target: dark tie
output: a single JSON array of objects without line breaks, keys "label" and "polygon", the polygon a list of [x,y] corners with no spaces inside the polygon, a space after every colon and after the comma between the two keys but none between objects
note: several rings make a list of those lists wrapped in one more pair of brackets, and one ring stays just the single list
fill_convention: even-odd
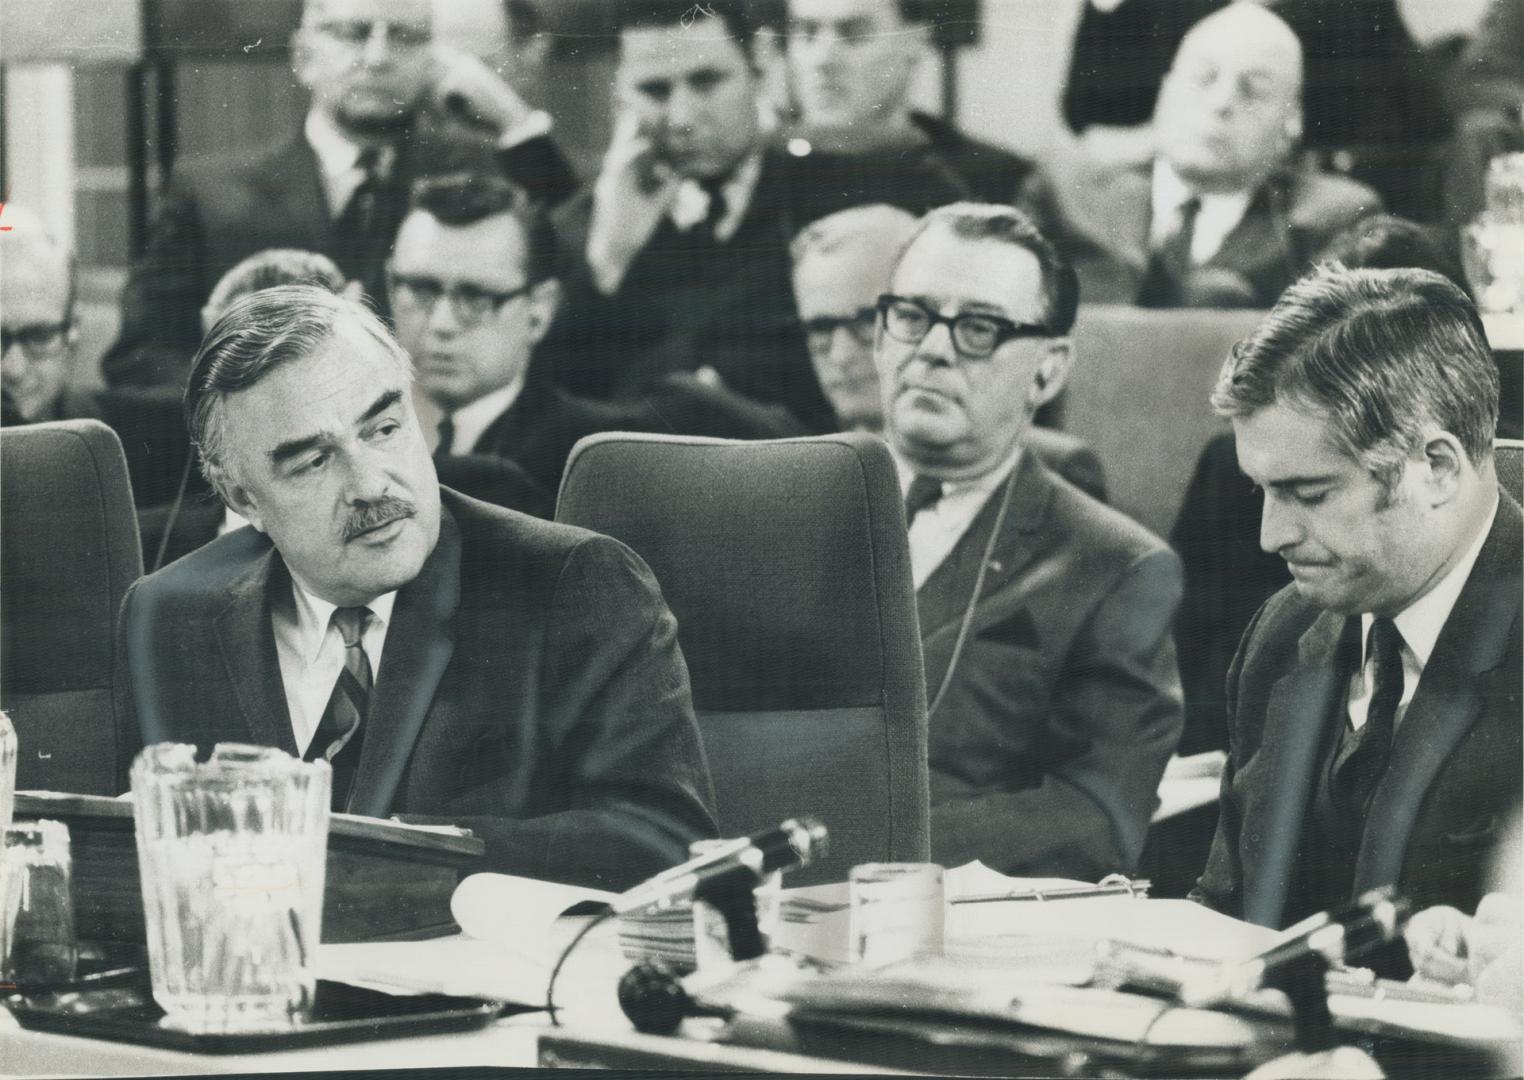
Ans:
[{"label": "dark tie", "polygon": [[372,681],[370,666],[363,644],[364,629],[372,613],[365,607],[335,609],[331,621],[340,634],[345,647],[344,662],[320,722],[304,757],[308,761],[324,758],[333,767],[332,810],[343,810],[348,804],[363,741],[363,724],[366,717]]},{"label": "dark tie", "polygon": [[709,198],[705,217],[698,227],[698,234],[711,244],[719,242],[717,230],[727,211],[728,206],[721,182],[705,181],[700,184]]},{"label": "dark tie", "polygon": [[406,207],[407,193],[394,175],[396,167],[387,168],[383,149],[373,146],[362,149],[355,167],[363,173],[363,177],[338,216],[334,226],[337,260],[347,276],[361,281],[370,296],[383,296],[383,265]]},{"label": "dark tie", "polygon": [[438,423],[438,443],[434,453],[435,459],[441,459],[450,456],[453,450],[455,427],[451,418],[447,416]]},{"label": "dark tie", "polygon": [[1403,639],[1392,618],[1382,617],[1374,620],[1370,630],[1367,652],[1374,671],[1374,682],[1365,724],[1346,741],[1348,752],[1336,766],[1337,783],[1347,799],[1350,810],[1363,816],[1376,787],[1387,768],[1394,735],[1396,713],[1404,692],[1404,674],[1401,654]]},{"label": "dark tie", "polygon": [[1191,250],[1196,222],[1201,206],[1201,198],[1193,196],[1178,206],[1174,226],[1161,245],[1152,252],[1138,295],[1138,303],[1143,306],[1160,307],[1179,306],[1184,299],[1184,284],[1192,268]]},{"label": "dark tie", "polygon": [[915,475],[907,492],[905,502],[907,527],[912,523],[919,512],[928,508],[938,501],[942,493],[942,481],[923,475]]}]

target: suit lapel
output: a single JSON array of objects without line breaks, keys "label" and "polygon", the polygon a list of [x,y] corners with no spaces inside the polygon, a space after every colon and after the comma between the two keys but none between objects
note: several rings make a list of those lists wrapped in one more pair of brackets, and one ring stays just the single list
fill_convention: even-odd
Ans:
[{"label": "suit lapel", "polygon": [[298,757],[271,621],[271,612],[278,590],[290,588],[288,575],[275,549],[269,546],[229,588],[229,601],[216,618],[217,634],[225,672],[243,718],[249,742],[278,747]]},{"label": "suit lapel", "polygon": [[1396,736],[1388,769],[1374,794],[1367,820],[1381,825],[1366,830],[1356,864],[1355,889],[1359,892],[1396,882],[1426,792],[1458,744],[1476,722],[1485,702],[1485,675],[1501,665],[1511,629],[1521,614],[1521,573],[1518,556],[1521,542],[1520,510],[1503,494],[1493,527],[1438,639]]},{"label": "suit lapel", "polygon": [[417,577],[398,592],[366,720],[367,728],[350,806],[351,812],[376,817],[386,816],[393,802],[416,740],[435,697],[436,689],[454,651],[454,633],[452,622],[459,605],[461,585],[461,541],[458,528],[448,509],[442,507],[439,540]]},{"label": "suit lapel", "polygon": [[[1004,484],[996,487],[951,552],[917,591],[917,609],[927,661],[926,682],[933,692],[943,679],[952,641],[965,614],[979,566],[1004,494]],[[992,551],[981,593],[981,600],[1008,586],[1039,552],[1042,529],[1054,491],[1053,479],[1031,451],[1024,450],[1016,464],[1006,521]]]},{"label": "suit lapel", "polygon": [[1274,683],[1265,711],[1264,740],[1259,751],[1264,757],[1264,783],[1258,790],[1259,809],[1246,808],[1244,818],[1262,821],[1259,857],[1244,860],[1244,920],[1269,927],[1279,926],[1303,833],[1305,819],[1325,742],[1343,713],[1335,706],[1346,687],[1338,660],[1346,619],[1327,611],[1320,614],[1298,641],[1298,665]]},{"label": "suit lapel", "polygon": [[259,170],[257,182],[273,219],[309,238],[305,246],[311,250],[325,252],[331,251],[334,243],[333,222],[315,154],[303,136],[299,135],[274,153]]}]

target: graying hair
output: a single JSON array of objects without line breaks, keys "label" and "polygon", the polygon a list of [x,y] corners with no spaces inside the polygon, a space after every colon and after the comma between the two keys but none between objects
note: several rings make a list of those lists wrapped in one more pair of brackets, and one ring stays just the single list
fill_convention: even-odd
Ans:
[{"label": "graying hair", "polygon": [[1390,495],[1400,476],[1405,462],[1422,443],[1426,430],[1436,426],[1456,436],[1473,464],[1479,466],[1491,458],[1499,403],[1499,377],[1478,311],[1466,293],[1442,275],[1421,269],[1353,270],[1331,261],[1320,265],[1289,288],[1256,329],[1233,348],[1222,369],[1210,403],[1221,416],[1242,418],[1278,401],[1327,414],[1337,445],[1366,468]]},{"label": "graying hair", "polygon": [[233,304],[211,327],[194,358],[182,405],[191,441],[198,452],[202,473],[226,503],[232,478],[226,461],[223,406],[226,395],[251,387],[284,362],[314,356],[338,337],[375,344],[412,378],[411,360],[373,311],[359,303],[312,285],[283,285],[251,293]]}]

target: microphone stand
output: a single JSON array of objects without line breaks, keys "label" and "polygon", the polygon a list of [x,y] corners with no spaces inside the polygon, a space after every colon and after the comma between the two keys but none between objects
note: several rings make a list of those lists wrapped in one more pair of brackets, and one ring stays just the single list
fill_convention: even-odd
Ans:
[{"label": "microphone stand", "polygon": [[762,956],[765,951],[758,918],[754,889],[761,883],[761,877],[749,867],[739,864],[729,871],[702,882],[694,892],[694,903],[707,903],[719,911],[725,921],[731,958],[738,963]]}]

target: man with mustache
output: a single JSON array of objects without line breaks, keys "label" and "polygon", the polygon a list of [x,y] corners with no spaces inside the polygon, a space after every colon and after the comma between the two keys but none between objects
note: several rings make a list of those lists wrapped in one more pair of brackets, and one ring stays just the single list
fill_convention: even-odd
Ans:
[{"label": "man with mustache", "polygon": [[1032,415],[1061,390],[1072,357],[1069,335],[1080,295],[1073,272],[1025,216],[1008,206],[961,203],[929,212],[904,248],[879,307],[874,350],[884,396],[885,433],[901,471],[928,689],[933,859],[951,867],[976,858],[1004,874],[1092,879],[1133,869],[1140,855],[1164,766],[1182,733],[1182,708],[1170,630],[1182,589],[1180,561],[1156,536],[1050,473],[1027,443]]},{"label": "man with mustache", "polygon": [[608,538],[479,503],[440,486],[411,399],[411,363],[374,314],[353,301],[310,286],[281,286],[246,297],[214,324],[192,366],[184,407],[204,472],[229,507],[251,522],[134,585],[124,601],[118,638],[124,709],[138,726],[118,733],[123,773],[139,745],[171,739],[207,749],[219,740],[272,745],[334,766],[333,809],[467,826],[487,842],[487,868],[620,890],[685,857],[689,841],[714,834],[713,799],[673,620],[648,569],[630,550]]},{"label": "man with mustache", "polygon": [[1452,281],[1425,269],[1349,270],[1331,263],[1294,285],[1225,363],[1211,403],[1233,422],[1239,467],[1264,493],[1259,545],[1286,560],[1293,582],[1265,602],[1245,632],[1227,679],[1228,768],[1224,774],[1218,832],[1197,891],[1199,898],[1230,914],[1277,929],[1381,886],[1396,885],[1417,909],[1441,904],[1472,912],[1487,890],[1494,869],[1517,880],[1518,836],[1506,826],[1519,813],[1521,785],[1521,510],[1498,483],[1492,446],[1499,401],[1497,370],[1475,305]]}]

